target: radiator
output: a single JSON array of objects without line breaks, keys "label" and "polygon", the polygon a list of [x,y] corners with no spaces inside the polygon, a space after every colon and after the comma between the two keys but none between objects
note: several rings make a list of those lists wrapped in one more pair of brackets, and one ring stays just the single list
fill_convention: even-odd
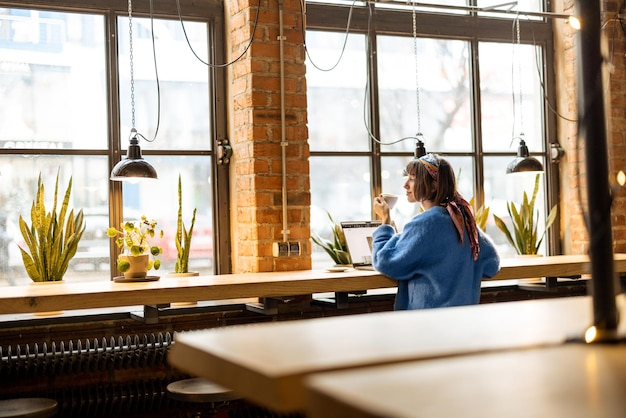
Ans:
[{"label": "radiator", "polygon": [[173,341],[171,333],[150,335],[68,341],[0,347],[0,398],[41,396],[55,398],[59,404],[59,417],[137,417],[152,410],[151,416],[179,416],[171,410],[185,411],[177,403],[169,400],[165,394],[168,383],[182,376],[166,365],[167,351]]},{"label": "radiator", "polygon": [[0,382],[9,379],[27,377],[57,376],[71,373],[104,370],[122,369],[160,365],[164,364],[167,350],[172,343],[172,338],[168,332],[164,336],[160,333],[156,335],[128,336],[124,339],[120,336],[117,340],[112,337],[108,340],[106,338],[81,341],[81,340],[56,343],[52,342],[48,347],[47,343],[12,347],[0,347]]}]

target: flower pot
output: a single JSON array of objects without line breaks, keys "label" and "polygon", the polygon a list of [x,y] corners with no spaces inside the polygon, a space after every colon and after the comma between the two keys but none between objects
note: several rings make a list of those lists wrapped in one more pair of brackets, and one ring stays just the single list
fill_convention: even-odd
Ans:
[{"label": "flower pot", "polygon": [[[33,316],[40,317],[48,317],[61,315],[64,311],[45,311],[43,312],[33,312]],[[35,286],[50,285],[58,284],[62,284],[66,283],[62,280],[58,280],[60,281],[55,281],[35,282],[31,282],[31,285]]]},{"label": "flower pot", "polygon": [[[181,279],[185,279],[191,277],[199,276],[199,272],[194,272],[178,273],[172,272],[167,274],[167,277],[172,278]],[[171,308],[172,307],[176,307],[191,306],[198,304],[197,303],[196,301],[191,301],[189,302],[176,302],[170,303]]]},{"label": "flower pot", "polygon": [[130,266],[128,270],[123,273],[126,278],[146,278],[149,264],[149,257],[146,253],[142,255],[136,256],[120,255],[117,261],[124,260],[129,261]]}]

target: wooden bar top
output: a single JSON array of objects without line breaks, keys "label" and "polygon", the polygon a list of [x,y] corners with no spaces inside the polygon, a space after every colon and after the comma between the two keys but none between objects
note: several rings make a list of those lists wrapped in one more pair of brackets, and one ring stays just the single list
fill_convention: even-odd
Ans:
[{"label": "wooden bar top", "polygon": [[329,292],[344,292],[391,287],[395,287],[395,282],[375,271],[361,271],[353,270],[336,273],[319,270],[305,270],[299,271],[216,275],[179,278],[161,277],[158,281],[123,283],[108,281],[100,281],[84,283],[48,283],[33,285],[6,287],[0,288],[0,314],[19,313],[126,306],[163,304],[175,302],[184,302],[238,299],[258,297],[273,297]]},{"label": "wooden bar top", "polygon": [[[165,276],[154,282],[119,283],[108,280],[84,283],[69,283],[0,287],[0,314],[13,314],[65,310],[160,304],[183,302],[290,296],[332,292],[345,292],[396,287],[396,282],[377,272],[351,269],[344,272],[328,272],[324,270],[314,270],[198,276],[186,278],[170,278]],[[590,273],[590,263],[587,255],[561,255],[546,257],[520,257],[501,259],[501,272],[488,281],[518,279],[533,277],[567,277]],[[615,254],[615,272],[626,272],[626,254]]]},{"label": "wooden bar top", "polygon": [[[585,330],[592,322],[592,301],[590,297],[573,297],[559,299],[539,300],[415,311],[402,311],[238,326],[177,334],[176,341],[169,354],[169,363],[185,372],[204,377],[230,388],[259,404],[281,412],[302,411],[305,407],[305,378],[315,373],[358,368],[368,366],[513,349],[560,345],[569,338],[582,336]],[[620,298],[620,306],[624,306],[624,299]]]},{"label": "wooden bar top", "polygon": [[624,416],[626,409],[626,344],[598,344],[566,343],[557,346],[464,356],[365,368],[341,372],[324,373],[312,376],[307,382],[308,391],[306,416],[310,418],[348,417],[353,418],[367,418],[382,417],[405,418],[421,417],[428,418],[469,417],[494,418],[559,417],[578,418],[612,418]]},{"label": "wooden bar top", "polygon": [[[501,259],[501,269],[499,273],[491,279],[486,278],[483,280],[501,280],[516,279],[538,277],[564,277],[588,274],[591,272],[591,265],[588,255],[557,255],[555,256],[522,256],[506,258]],[[614,255],[614,270],[619,273],[626,272],[626,254],[618,253]]]}]

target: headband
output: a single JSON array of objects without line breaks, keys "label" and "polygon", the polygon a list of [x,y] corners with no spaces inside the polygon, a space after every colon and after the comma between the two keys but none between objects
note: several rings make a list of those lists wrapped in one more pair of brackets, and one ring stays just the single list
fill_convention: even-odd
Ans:
[{"label": "headband", "polygon": [[438,177],[438,171],[440,163],[439,159],[432,153],[428,153],[418,159],[419,162],[426,168],[428,172],[435,181]]}]

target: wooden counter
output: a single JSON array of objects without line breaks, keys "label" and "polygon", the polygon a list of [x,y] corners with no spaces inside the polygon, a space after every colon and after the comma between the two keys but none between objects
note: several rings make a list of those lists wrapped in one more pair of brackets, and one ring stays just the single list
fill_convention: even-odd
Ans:
[{"label": "wooden counter", "polygon": [[[377,272],[360,270],[349,270],[345,272],[333,273],[322,270],[297,271],[200,276],[185,278],[173,278],[163,277],[155,282],[119,283],[106,280],[86,283],[68,283],[1,287],[0,293],[0,314],[8,314],[141,305],[156,305],[177,302],[183,302],[290,296],[332,292],[345,292],[396,287],[396,282]],[[506,258],[501,261],[501,271],[489,281],[517,279],[533,277],[578,277],[591,271],[588,256],[578,255],[562,255],[564,256]],[[615,254],[615,271],[626,272],[626,254]]]},{"label": "wooden counter", "polygon": [[323,271],[308,270],[300,271],[219,275],[178,278],[161,277],[158,281],[149,282],[121,283],[110,281],[101,281],[85,283],[61,283],[6,287],[0,289],[0,314],[37,312],[139,305],[155,305],[176,302],[185,302],[252,298],[254,297],[287,296],[327,292],[344,292],[391,287],[395,287],[395,282],[378,272],[353,270],[337,273]]},{"label": "wooden counter", "polygon": [[[589,257],[585,255],[556,255],[558,256],[536,257],[529,257],[525,256],[519,257],[503,258],[501,261],[501,271],[491,279],[486,278],[483,280],[497,280],[516,279],[538,277],[565,277],[578,276],[590,273],[591,269]],[[614,270],[619,273],[626,272],[626,254],[614,254]]]},{"label": "wooden counter", "polygon": [[[592,302],[590,297],[572,297],[559,299],[540,300],[414,311],[404,311],[248,325],[177,334],[176,341],[169,354],[169,363],[185,372],[205,377],[236,391],[252,401],[281,412],[304,411],[306,403],[305,378],[316,373],[359,368],[370,366],[515,349],[560,345],[572,337],[581,337],[592,321]],[[622,296],[619,301],[623,311],[625,301]]]}]

